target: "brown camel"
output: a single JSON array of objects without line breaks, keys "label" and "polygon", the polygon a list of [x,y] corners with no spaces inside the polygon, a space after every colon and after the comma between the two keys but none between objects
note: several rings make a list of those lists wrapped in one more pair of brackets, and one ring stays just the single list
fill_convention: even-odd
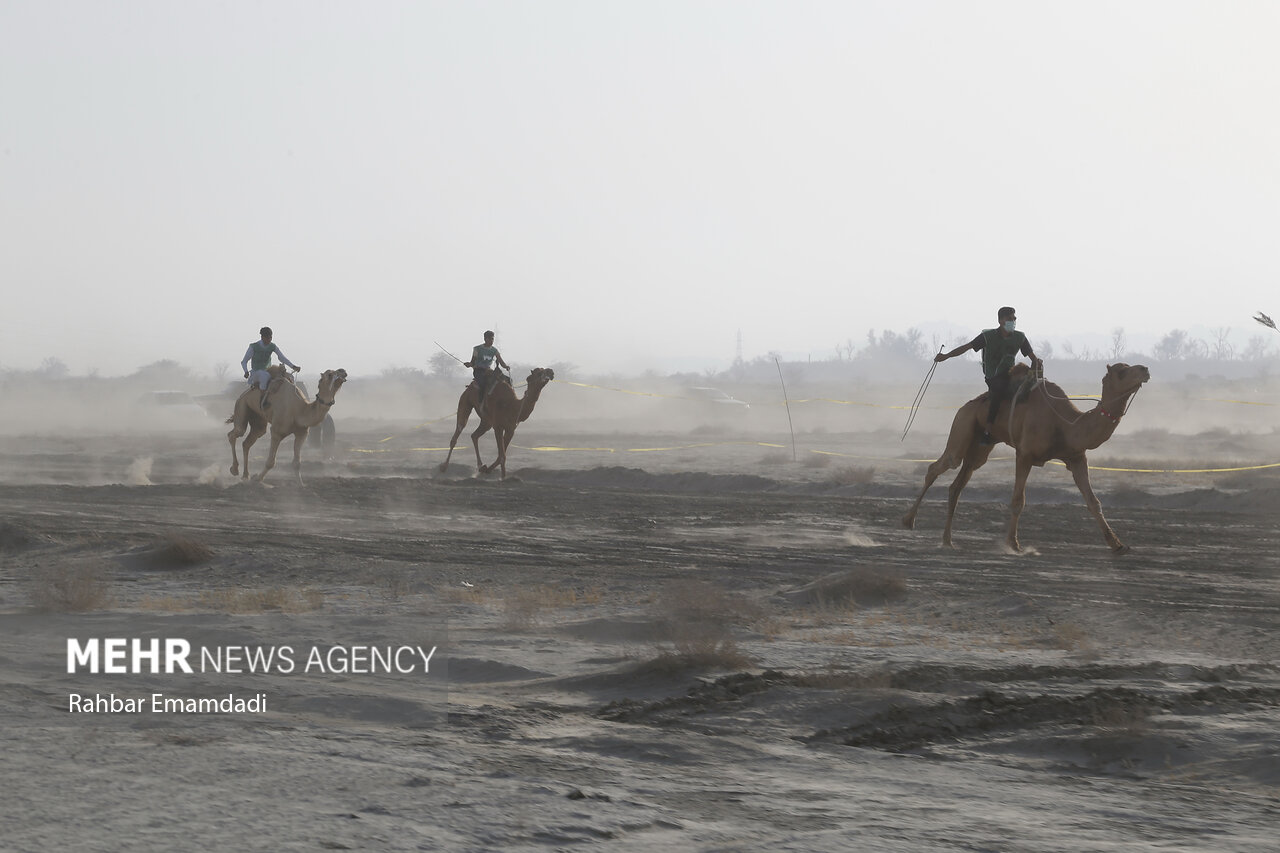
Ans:
[{"label": "brown camel", "polygon": [[268,387],[268,405],[265,417],[260,406],[260,390],[253,386],[237,399],[232,417],[226,421],[234,425],[228,436],[232,451],[231,475],[241,474],[236,451],[236,440],[249,431],[243,442],[243,479],[249,478],[248,456],[250,447],[266,432],[269,424],[271,431],[271,446],[264,469],[255,479],[260,483],[274,466],[279,445],[289,434],[294,436],[293,470],[300,484],[300,453],[310,427],[321,423],[333,405],[335,395],[348,376],[344,369],[325,371],[320,378],[315,401],[308,401],[299,389],[290,382],[272,381]]},{"label": "brown camel", "polygon": [[[554,379],[554,370],[540,367],[532,370],[526,381],[527,389],[524,398],[517,398],[509,381],[504,377],[496,383],[478,409],[477,404],[479,392],[475,384],[468,385],[458,401],[457,425],[450,442],[448,455],[438,470],[446,471],[457,440],[467,422],[472,411],[477,410],[481,418],[479,426],[471,435],[476,455],[478,472],[489,473],[500,467],[502,479],[506,476],[505,466],[507,449],[517,426],[530,416],[544,387]],[[482,463],[478,444],[480,437],[493,428],[499,455],[493,464],[486,466]]]},{"label": "brown camel", "polygon": [[[1118,554],[1127,551],[1104,518],[1100,502],[1090,487],[1086,452],[1106,442],[1113,434],[1131,398],[1151,376],[1146,366],[1119,363],[1107,366],[1099,404],[1085,413],[1076,408],[1058,385],[1040,380],[1023,401],[1002,402],[991,437],[1016,448],[1014,493],[1010,504],[1012,515],[1006,539],[1007,546],[1014,551],[1022,550],[1018,540],[1019,517],[1025,504],[1025,487],[1031,468],[1057,458],[1069,469],[1090,511],[1100,525],[1107,544]],[[978,443],[988,410],[986,393],[961,406],[954,419],[944,453],[928,467],[922,492],[903,519],[904,528],[911,528],[927,491],[941,473],[960,465],[960,469],[950,487],[943,543],[951,547],[953,517],[961,493],[974,471],[984,464],[995,446]],[[1012,387],[1017,388],[1030,370],[1024,363],[1014,367]]]}]

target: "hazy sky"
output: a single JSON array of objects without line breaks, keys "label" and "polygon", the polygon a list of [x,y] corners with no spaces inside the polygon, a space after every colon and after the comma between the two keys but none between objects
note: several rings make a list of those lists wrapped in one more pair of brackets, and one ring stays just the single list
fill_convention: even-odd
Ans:
[{"label": "hazy sky", "polygon": [[425,366],[439,342],[461,356],[491,327],[507,360],[522,366],[571,361],[585,372],[728,367],[741,334],[742,354],[824,358],[869,330],[920,327],[950,340],[993,324],[996,307],[1012,303],[1033,342],[1103,338],[1120,325],[1134,342],[1174,329],[1232,328],[1239,346],[1263,329],[1249,318],[1258,310],[1280,315],[1280,5],[1272,2],[868,2],[607,0],[502,2],[81,2],[0,0],[0,368],[29,368],[54,355],[78,372],[124,373],[166,357],[208,373],[217,362],[236,363],[263,323],[306,372],[341,366],[359,376],[390,366]]}]

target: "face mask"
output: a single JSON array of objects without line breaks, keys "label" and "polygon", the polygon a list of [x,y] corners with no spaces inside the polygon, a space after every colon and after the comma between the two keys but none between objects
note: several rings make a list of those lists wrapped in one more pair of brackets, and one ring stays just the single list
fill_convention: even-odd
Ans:
[{"label": "face mask", "polygon": [[1011,333],[1016,330],[1016,322],[1012,320],[1009,320],[1004,322],[1003,326],[1004,330]]}]

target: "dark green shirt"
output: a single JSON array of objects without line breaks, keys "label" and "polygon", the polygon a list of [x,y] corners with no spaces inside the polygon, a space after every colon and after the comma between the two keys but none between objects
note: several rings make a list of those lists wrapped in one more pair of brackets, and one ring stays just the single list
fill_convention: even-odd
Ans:
[{"label": "dark green shirt", "polygon": [[1006,335],[998,328],[984,330],[969,345],[972,349],[982,352],[982,362],[984,377],[988,379],[1011,370],[1018,352],[1031,358],[1033,352],[1025,335],[1018,330]]}]

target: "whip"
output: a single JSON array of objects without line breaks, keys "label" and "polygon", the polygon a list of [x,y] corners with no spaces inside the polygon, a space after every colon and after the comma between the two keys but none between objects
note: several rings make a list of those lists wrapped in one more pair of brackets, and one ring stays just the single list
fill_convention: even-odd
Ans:
[{"label": "whip", "polygon": [[[935,359],[931,364],[924,380],[913,401],[910,413],[900,441],[904,441],[913,423],[928,386],[939,362]],[[944,349],[940,346],[939,353]]]},{"label": "whip", "polygon": [[439,349],[452,358],[457,361],[465,367],[465,363],[455,355],[445,348],[437,341],[433,341]]}]

